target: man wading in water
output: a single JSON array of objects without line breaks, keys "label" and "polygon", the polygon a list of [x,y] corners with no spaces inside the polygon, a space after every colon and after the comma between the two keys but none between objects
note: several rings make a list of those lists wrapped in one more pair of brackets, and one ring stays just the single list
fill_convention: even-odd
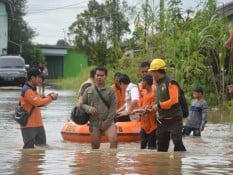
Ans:
[{"label": "man wading in water", "polygon": [[105,135],[110,143],[110,148],[117,148],[117,136],[116,127],[114,121],[114,117],[116,113],[117,108],[116,101],[116,96],[114,90],[110,87],[105,85],[105,81],[107,77],[107,69],[102,67],[97,67],[95,70],[95,86],[89,87],[89,88],[85,90],[83,97],[82,107],[89,115],[90,113],[90,125],[89,127],[91,140],[91,144],[93,149],[99,149],[100,145],[100,142],[102,135]]},{"label": "man wading in water", "polygon": [[182,115],[183,115],[181,107],[178,100],[179,92],[178,86],[172,83],[170,78],[166,75],[166,64],[163,59],[157,58],[159,59],[155,59],[151,62],[149,71],[152,73],[156,82],[155,105],[154,103],[153,108],[156,112],[157,121],[157,135],[158,147],[158,151],[163,152],[167,152],[169,147],[170,138],[172,139],[175,146],[173,151],[187,151],[183,144],[182,137]]},{"label": "man wading in water", "polygon": [[33,68],[28,71],[28,81],[23,87],[21,93],[20,101],[20,105],[26,110],[28,111],[32,110],[32,112],[29,118],[28,117],[28,122],[25,126],[21,126],[21,130],[23,138],[24,145],[23,148],[34,148],[35,145],[40,146],[45,146],[46,144],[46,135],[45,130],[43,124],[41,111],[39,107],[47,105],[58,98],[58,94],[52,92],[43,98],[37,93],[36,88],[36,87],[41,85],[42,81],[42,72],[35,68]]}]

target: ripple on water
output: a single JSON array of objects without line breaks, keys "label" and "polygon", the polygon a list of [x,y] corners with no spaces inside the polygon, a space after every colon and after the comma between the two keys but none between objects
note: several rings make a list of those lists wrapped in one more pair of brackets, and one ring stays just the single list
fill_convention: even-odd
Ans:
[{"label": "ripple on water", "polygon": [[233,156],[229,156],[227,157],[223,155],[206,155],[200,154],[195,156],[191,155],[186,157],[182,159],[183,171],[184,172],[189,172],[198,173],[203,174],[201,173],[208,174],[232,174],[233,172],[232,161]]},{"label": "ripple on water", "polygon": [[[233,174],[233,141],[232,128],[230,123],[207,123],[205,130],[200,138],[192,137],[184,137],[184,143],[188,151],[184,153],[174,153],[172,141],[168,153],[159,153],[154,150],[139,150],[140,143],[119,143],[118,150],[113,150],[109,149],[109,144],[106,143],[102,144],[100,150],[91,150],[90,143],[84,144],[63,141],[60,133],[62,128],[69,118],[70,112],[75,103],[75,92],[60,90],[56,90],[59,94],[59,99],[55,101],[47,106],[42,108],[43,117],[47,136],[47,142],[49,146],[45,148],[38,147],[31,150],[21,150],[22,144],[22,137],[18,125],[12,119],[10,114],[11,110],[17,102],[18,98],[19,90],[0,90],[0,144],[0,174],[11,174],[28,175],[41,174],[45,175],[50,174],[66,175],[87,174],[99,174],[103,175],[116,174],[146,175],[165,174],[179,175],[182,174],[186,175],[207,174]],[[47,88],[45,92],[55,91],[55,89]]]}]

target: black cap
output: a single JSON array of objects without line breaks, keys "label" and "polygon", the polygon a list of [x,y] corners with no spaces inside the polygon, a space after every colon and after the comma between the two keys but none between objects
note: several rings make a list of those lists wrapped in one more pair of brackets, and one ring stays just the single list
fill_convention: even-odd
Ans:
[{"label": "black cap", "polygon": [[32,68],[28,70],[27,74],[28,76],[28,80],[33,76],[39,76],[43,77],[42,72],[38,69],[36,68]]},{"label": "black cap", "polygon": [[204,94],[203,93],[203,88],[201,86],[197,86],[194,90],[196,92]]}]

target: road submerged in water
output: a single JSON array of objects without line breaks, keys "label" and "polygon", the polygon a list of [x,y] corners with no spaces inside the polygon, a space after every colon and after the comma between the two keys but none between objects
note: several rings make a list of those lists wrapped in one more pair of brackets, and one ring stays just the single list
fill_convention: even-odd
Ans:
[{"label": "road submerged in water", "polygon": [[[22,139],[19,127],[12,118],[12,115],[15,105],[17,105],[20,92],[20,88],[13,88],[5,87],[0,89],[0,158],[0,174],[6,175],[10,174],[23,175],[46,175],[50,174],[55,175],[74,175],[78,174],[103,175],[117,174],[144,175],[165,175],[167,174],[178,175],[182,174],[187,175],[207,174],[211,175],[218,174],[233,174],[233,141],[232,126],[230,122],[224,122],[218,123],[209,121],[205,130],[200,138],[192,137],[184,137],[184,143],[188,151],[183,153],[173,153],[173,142],[170,143],[170,149],[168,153],[159,153],[154,150],[139,150],[140,145],[137,142],[129,143],[119,143],[118,149],[114,150],[109,149],[108,143],[102,143],[100,150],[92,150],[89,144],[74,143],[63,140],[60,131],[69,118],[70,112],[75,103],[75,92],[55,89],[51,87],[46,87],[46,93],[53,91],[59,92],[59,99],[45,107],[42,107],[42,111],[47,137],[48,146],[46,148],[42,147],[38,147],[35,149],[22,150]],[[214,114],[218,117],[218,114]]]}]

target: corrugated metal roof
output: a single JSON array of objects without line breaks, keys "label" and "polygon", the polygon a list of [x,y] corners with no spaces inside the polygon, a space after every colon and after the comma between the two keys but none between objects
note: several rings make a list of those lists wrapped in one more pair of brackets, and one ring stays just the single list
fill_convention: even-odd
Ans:
[{"label": "corrugated metal roof", "polygon": [[233,14],[233,1],[231,2],[229,2],[225,4],[226,3],[222,3],[222,5],[218,7],[218,12],[223,15],[227,17],[231,17]]},{"label": "corrugated metal roof", "polygon": [[47,56],[65,56],[67,53],[67,49],[63,48],[54,48],[50,47],[52,48],[41,48],[42,53]]}]

